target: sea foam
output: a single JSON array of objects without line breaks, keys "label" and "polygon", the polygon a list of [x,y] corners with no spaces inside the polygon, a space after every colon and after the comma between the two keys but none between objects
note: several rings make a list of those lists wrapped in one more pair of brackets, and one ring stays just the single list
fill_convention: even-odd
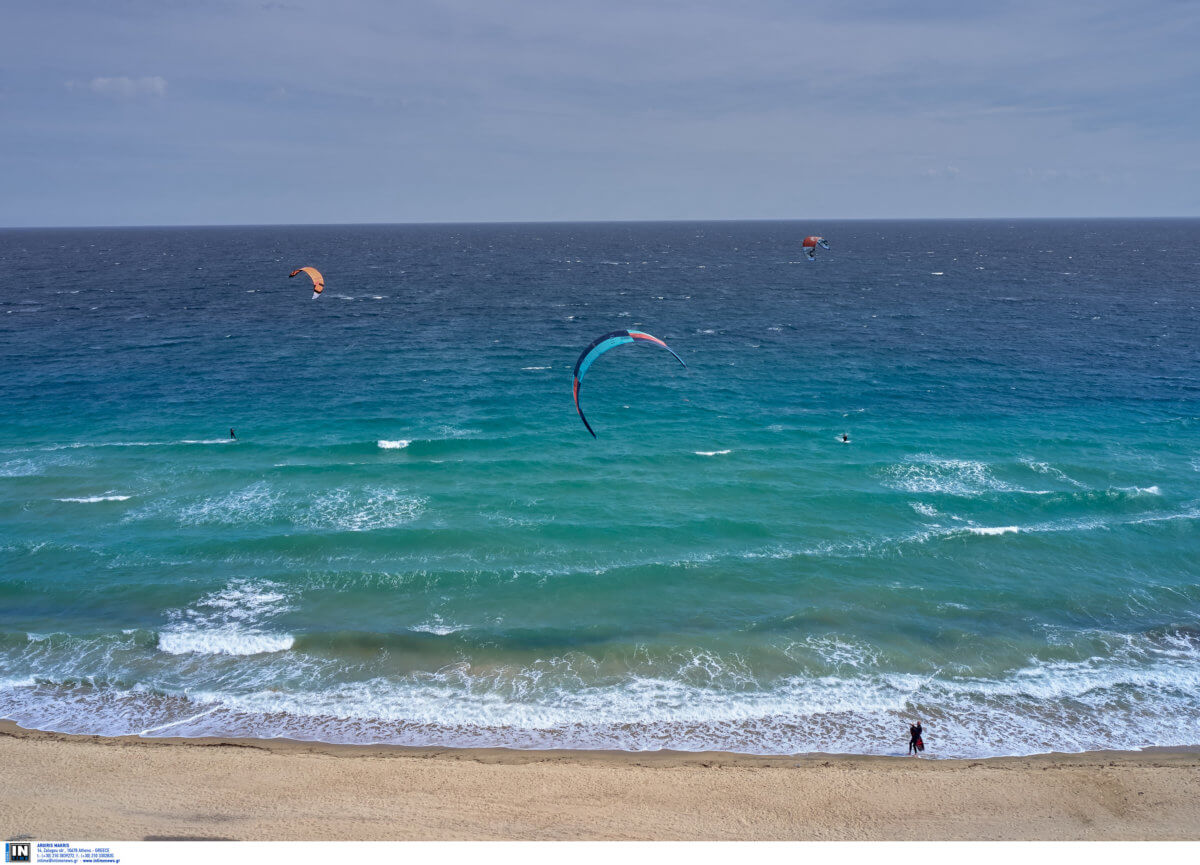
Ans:
[{"label": "sea foam", "polygon": [[927,455],[916,455],[902,463],[889,466],[882,471],[883,485],[906,492],[915,493],[938,493],[948,495],[970,497],[982,495],[991,492],[1008,492],[1041,493],[1037,491],[1021,490],[995,477],[991,467],[983,461],[945,458]]},{"label": "sea foam", "polygon": [[57,498],[56,501],[74,503],[93,503],[111,501],[125,501],[130,499],[131,495],[97,495],[86,497],[77,497]]},{"label": "sea foam", "polygon": [[286,651],[292,647],[295,638],[289,634],[269,631],[264,626],[267,621],[292,609],[287,597],[278,584],[267,581],[236,580],[219,590],[202,597],[185,609],[168,611],[167,616],[171,623],[159,632],[157,643],[159,650],[171,654],[203,654],[250,655]]}]

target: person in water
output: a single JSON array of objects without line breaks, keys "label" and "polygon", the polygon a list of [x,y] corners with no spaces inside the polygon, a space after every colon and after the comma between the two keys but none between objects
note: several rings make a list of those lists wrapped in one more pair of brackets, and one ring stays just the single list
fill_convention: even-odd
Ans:
[{"label": "person in water", "polygon": [[236,439],[236,437],[235,432],[233,428],[230,428],[229,433],[230,439]]},{"label": "person in water", "polygon": [[844,443],[849,443],[849,441],[848,434],[844,433],[843,434],[841,438]]},{"label": "person in water", "polygon": [[923,742],[922,738],[923,728],[919,719],[915,725],[911,725],[909,730],[910,738],[908,753],[915,756],[919,754],[919,752],[924,750]]}]

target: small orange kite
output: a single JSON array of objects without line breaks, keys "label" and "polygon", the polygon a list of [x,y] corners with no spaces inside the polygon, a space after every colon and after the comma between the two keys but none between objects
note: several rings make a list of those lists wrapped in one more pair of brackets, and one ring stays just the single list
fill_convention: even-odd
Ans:
[{"label": "small orange kite", "polygon": [[313,294],[312,299],[315,301],[324,289],[324,282],[322,274],[316,269],[310,266],[306,266],[293,271],[289,274],[289,278],[294,277],[302,272],[307,274],[311,279],[313,283]]}]

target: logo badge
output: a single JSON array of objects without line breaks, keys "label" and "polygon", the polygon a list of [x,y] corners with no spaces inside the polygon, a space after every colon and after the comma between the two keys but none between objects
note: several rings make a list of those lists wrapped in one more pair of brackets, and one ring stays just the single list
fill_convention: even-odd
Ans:
[{"label": "logo badge", "polygon": [[31,844],[28,842],[5,842],[5,862],[23,863],[27,863],[31,862]]}]

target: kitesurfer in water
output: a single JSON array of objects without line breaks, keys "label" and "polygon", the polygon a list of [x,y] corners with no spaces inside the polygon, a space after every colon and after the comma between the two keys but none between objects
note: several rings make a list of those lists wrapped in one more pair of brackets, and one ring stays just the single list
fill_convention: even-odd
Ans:
[{"label": "kitesurfer in water", "polygon": [[230,428],[229,433],[230,440],[231,439],[236,439],[236,437],[235,432],[233,428]]},{"label": "kitesurfer in water", "polygon": [[849,443],[849,441],[848,434],[844,433],[843,433],[841,437],[842,442],[845,443]]}]

